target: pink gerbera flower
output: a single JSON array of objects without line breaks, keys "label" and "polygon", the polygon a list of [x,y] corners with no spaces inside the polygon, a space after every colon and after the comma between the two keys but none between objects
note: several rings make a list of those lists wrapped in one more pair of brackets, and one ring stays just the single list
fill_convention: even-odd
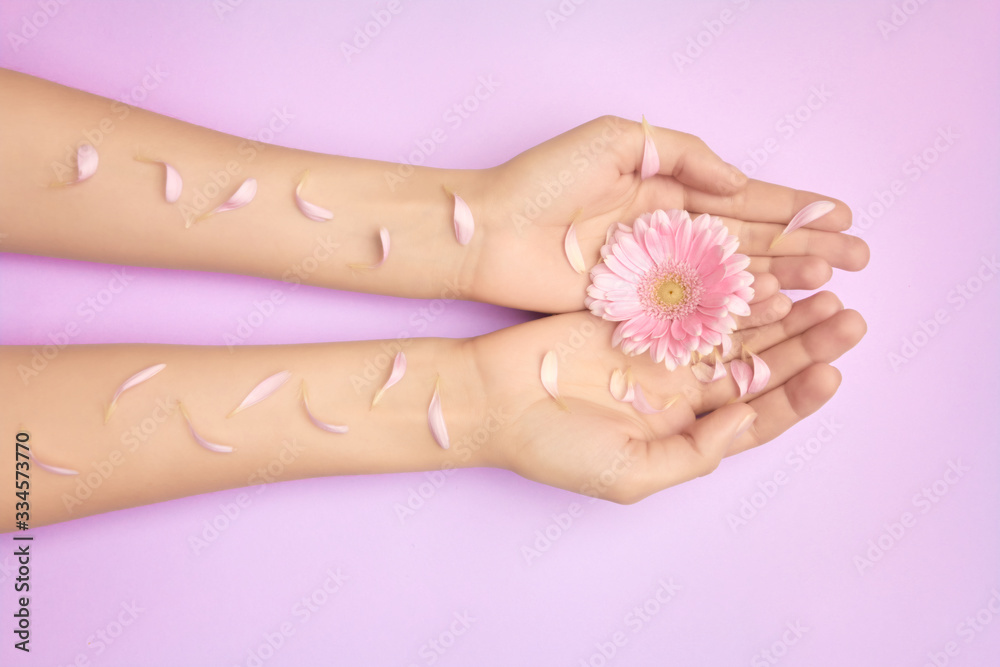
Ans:
[{"label": "pink gerbera flower", "polygon": [[606,320],[620,322],[614,333],[613,345],[620,345],[626,354],[637,355],[649,350],[652,357],[671,370],[691,362],[692,353],[710,354],[715,346],[723,346],[723,351],[728,352],[730,335],[736,327],[733,315],[749,315],[753,276],[745,270],[750,261],[747,256],[735,253],[739,239],[729,234],[720,218],[704,214],[694,219],[684,210],[659,211],[639,217],[631,228],[620,224],[601,249],[603,261],[592,269],[586,304],[592,313]]}]

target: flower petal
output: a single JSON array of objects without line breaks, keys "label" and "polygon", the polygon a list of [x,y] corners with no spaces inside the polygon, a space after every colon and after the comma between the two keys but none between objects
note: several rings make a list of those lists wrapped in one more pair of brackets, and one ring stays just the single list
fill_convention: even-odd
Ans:
[{"label": "flower petal", "polygon": [[309,407],[308,400],[308,391],[304,379],[300,385],[300,396],[307,415],[311,422],[316,426],[321,429],[331,433],[340,434],[347,433],[349,429],[347,425],[337,425],[321,421],[313,414]]},{"label": "flower petal", "polygon": [[267,378],[254,387],[242,402],[227,417],[231,417],[245,409],[263,400],[271,395],[287,382],[291,375],[290,371],[282,371]]},{"label": "flower petal", "polygon": [[[255,196],[257,191],[257,183],[256,179],[251,177],[245,180],[236,191],[228,200],[212,210],[196,218],[195,221],[202,220],[214,214],[235,210],[245,206],[251,202]],[[187,225],[189,228],[192,223],[189,221]]]},{"label": "flower petal", "polygon": [[586,271],[586,267],[582,252],[578,242],[575,224],[571,221],[564,240],[564,248],[566,256],[571,266],[577,273],[582,274]]},{"label": "flower petal", "polygon": [[722,360],[721,356],[716,351],[714,374],[711,381],[716,381],[726,376],[727,372],[726,367]]},{"label": "flower petal", "polygon": [[643,115],[642,120],[642,125],[644,133],[644,146],[640,174],[641,180],[645,180],[650,177],[658,173],[660,169],[660,161],[650,126]]},{"label": "flower petal", "polygon": [[201,446],[206,449],[218,453],[232,453],[236,448],[227,445],[223,445],[211,442],[202,437],[195,429],[193,425],[189,414],[182,403],[178,403],[179,408],[188,426],[190,432],[195,441]]},{"label": "flower petal", "polygon": [[374,408],[385,392],[387,390],[401,380],[406,371],[407,363],[404,352],[400,351],[395,357],[392,369],[389,377],[386,382],[376,393],[372,401],[371,407]]},{"label": "flower petal", "polygon": [[714,368],[702,360],[690,367],[692,373],[701,383],[708,383],[713,381],[714,377]]},{"label": "flower petal", "polygon": [[162,164],[165,169],[165,198],[168,203],[175,203],[179,198],[182,191],[183,183],[179,172],[171,165],[164,161],[144,157],[140,155],[136,155],[135,160],[142,162],[156,164]]},{"label": "flower petal", "polygon": [[471,210],[467,203],[457,194],[445,188],[445,191],[452,195],[454,199],[454,210],[453,219],[455,236],[459,244],[466,245],[470,242],[475,229],[474,220]]},{"label": "flower petal", "polygon": [[789,223],[771,242],[770,248],[772,248],[786,236],[792,232],[814,221],[833,210],[836,206],[833,202],[821,200],[812,203],[802,208],[792,219]]},{"label": "flower petal", "polygon": [[295,192],[296,203],[299,209],[304,215],[312,220],[319,222],[323,222],[328,221],[333,218],[333,213],[327,209],[311,203],[301,197],[301,191],[308,175],[308,169],[303,175],[296,187]]},{"label": "flower petal", "polygon": [[436,442],[444,449],[448,449],[450,445],[449,438],[443,415],[439,390],[440,384],[440,376],[435,381],[435,387],[429,407],[428,414],[428,421],[431,432]]},{"label": "flower petal", "polygon": [[664,411],[673,405],[679,397],[675,396],[668,400],[662,409],[656,409],[652,407],[639,384],[634,383],[635,393],[632,403],[633,408],[639,412],[645,414],[656,414]]},{"label": "flower petal", "polygon": [[543,357],[541,368],[541,381],[543,386],[547,392],[557,403],[562,409],[568,409],[559,393],[558,386],[558,357],[555,351],[550,350]]},{"label": "flower petal", "polygon": [[142,370],[128,378],[116,391],[111,401],[106,410],[104,423],[108,422],[117,405],[117,401],[123,392],[153,377],[165,368],[165,364],[160,363]]},{"label": "flower petal", "polygon": [[34,456],[33,451],[29,448],[28,454],[30,459],[40,468],[54,474],[63,475],[77,475],[80,473],[75,470],[50,465],[42,462]]},{"label": "flower petal", "polygon": [[609,388],[612,397],[621,402],[631,403],[635,397],[635,386],[631,378],[631,371],[623,372],[619,369],[615,369],[612,374]]},{"label": "flower petal", "polygon": [[768,365],[758,355],[750,354],[753,364],[753,376],[748,388],[748,393],[757,393],[763,390],[767,385],[771,376],[771,372]]},{"label": "flower petal", "polygon": [[739,395],[741,397],[747,393],[752,377],[752,371],[750,365],[739,359],[734,359],[730,365],[730,371],[739,388]]}]

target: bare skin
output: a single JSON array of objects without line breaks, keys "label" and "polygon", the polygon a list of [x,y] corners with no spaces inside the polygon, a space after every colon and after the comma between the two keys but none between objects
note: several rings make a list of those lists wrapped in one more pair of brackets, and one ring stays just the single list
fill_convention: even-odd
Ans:
[{"label": "bare skin", "polygon": [[[815,288],[828,280],[833,267],[857,271],[868,262],[868,247],[842,232],[851,222],[844,205],[770,249],[771,240],[799,208],[823,196],[745,179],[693,136],[653,127],[661,163],[660,175],[640,181],[643,135],[639,124],[610,117],[589,122],[491,169],[470,171],[416,168],[257,144],[10,71],[0,70],[0,93],[18,103],[0,106],[0,230],[6,234],[4,250],[106,262],[239,273],[360,291],[428,298],[444,295],[560,314],[469,340],[432,339],[239,348],[234,355],[223,348],[148,345],[68,346],[42,372],[32,372],[32,348],[0,347],[0,385],[12,399],[0,404],[7,461],[16,461],[15,433],[26,433],[38,461],[79,472],[61,476],[31,465],[30,524],[35,526],[189,495],[283,479],[480,466],[502,467],[539,482],[619,502],[631,502],[714,469],[724,456],[767,442],[827,402],[839,386],[840,374],[828,364],[861,340],[865,321],[824,292],[794,305],[779,289]],[[647,356],[627,357],[610,345],[612,325],[581,310],[588,277],[573,272],[561,249],[569,223],[575,223],[588,266],[596,264],[608,227],[653,209],[675,207],[720,215],[751,259],[755,293],[749,315],[737,319],[736,349],[745,341],[772,366],[771,384],[759,394],[740,398],[731,378],[703,385],[685,367],[671,373]],[[610,397],[610,372],[628,367],[656,407],[677,398],[664,412],[647,416]],[[363,378],[365,362],[390,356],[403,348],[410,363],[405,378],[372,410],[372,395],[385,378]],[[85,182],[52,187],[73,178],[75,147],[100,127],[99,170]],[[247,411],[226,417],[256,383],[282,369],[293,373],[290,384]],[[456,243],[451,221],[453,203],[444,186],[464,196],[476,216],[477,231],[468,247]],[[452,448],[440,448],[428,430],[428,404],[438,378]],[[105,407],[117,387],[133,373],[159,362],[168,365],[162,373],[125,393],[110,420],[104,423]],[[539,380],[541,357],[557,349],[564,410],[544,392]],[[163,167],[134,159],[137,154],[171,163],[184,177],[184,194],[175,205],[163,199]],[[204,217],[249,177],[259,182],[257,197],[245,208]],[[310,221],[295,207],[294,187],[305,170],[310,171],[303,197],[335,212],[331,222]],[[305,381],[316,416],[351,428],[346,434],[329,434],[309,422],[297,391]],[[389,227],[393,248],[384,266],[370,272],[349,268],[378,258],[378,227]],[[199,446],[178,407],[182,403],[201,437],[237,448],[221,454]],[[0,466],[0,486],[10,489],[19,480],[14,465]],[[15,530],[15,513],[3,514],[0,530]],[[314,269],[300,271],[311,256]]]}]

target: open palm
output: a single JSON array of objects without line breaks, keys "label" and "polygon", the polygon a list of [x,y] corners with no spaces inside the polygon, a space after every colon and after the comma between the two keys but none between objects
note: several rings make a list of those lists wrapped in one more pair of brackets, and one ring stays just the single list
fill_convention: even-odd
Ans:
[{"label": "open palm", "polygon": [[[582,309],[588,276],[575,273],[562,248],[570,222],[574,223],[587,267],[596,264],[609,227],[619,222],[629,224],[640,215],[658,209],[678,208],[722,217],[731,233],[740,239],[740,252],[752,257],[750,272],[774,274],[782,289],[816,289],[829,280],[833,268],[859,270],[868,263],[868,246],[858,238],[840,233],[850,227],[850,209],[833,198],[749,179],[727,165],[695,136],[652,126],[651,130],[661,162],[660,173],[642,181],[640,174],[645,136],[639,123],[606,116],[577,127],[519,155],[504,164],[486,172],[489,192],[485,220],[481,220],[482,238],[477,246],[471,281],[477,299],[540,312],[568,312]],[[820,198],[835,201],[835,210],[769,249],[772,240],[799,209]]]}]

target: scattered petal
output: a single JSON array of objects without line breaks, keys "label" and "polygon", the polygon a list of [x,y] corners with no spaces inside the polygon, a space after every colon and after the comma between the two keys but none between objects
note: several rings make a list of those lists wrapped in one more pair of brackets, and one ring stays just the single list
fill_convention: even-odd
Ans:
[{"label": "scattered petal", "polygon": [[[202,220],[214,214],[231,211],[245,206],[251,202],[255,196],[257,191],[257,183],[255,178],[249,178],[244,181],[233,195],[225,202],[214,209],[198,217],[196,220]],[[190,221],[186,226],[190,227]]]},{"label": "scattered petal", "polygon": [[390,234],[387,228],[381,226],[379,234],[382,250],[382,257],[378,262],[369,265],[357,264],[350,264],[349,267],[353,269],[372,269],[379,268],[387,259],[390,249]]},{"label": "scattered petal", "polygon": [[635,397],[634,386],[624,372],[619,369],[615,369],[612,374],[610,384],[610,393],[615,400],[622,402],[631,402]]},{"label": "scattered petal", "polygon": [[46,464],[37,459],[29,447],[29,458],[40,468],[54,474],[63,475],[79,475],[78,471],[66,468],[59,467]]},{"label": "scattered petal", "polygon": [[715,360],[715,364],[714,373],[711,381],[716,381],[726,376],[727,372],[726,367],[722,360],[721,356],[716,351]]},{"label": "scattered petal", "polygon": [[428,421],[431,432],[436,442],[444,449],[448,449],[450,445],[447,429],[444,419],[441,403],[440,394],[440,376],[435,381],[435,387],[429,407],[428,414]]},{"label": "scattered petal", "polygon": [[300,396],[305,410],[308,417],[313,424],[319,428],[328,432],[338,434],[348,433],[349,428],[345,425],[337,425],[321,421],[313,414],[309,407],[308,400],[308,391],[304,379],[300,386]]},{"label": "scattered petal", "polygon": [[111,401],[106,410],[104,423],[108,422],[117,405],[117,401],[123,392],[153,377],[165,368],[165,364],[160,363],[147,368],[135,374],[126,380],[116,391]]},{"label": "scattered petal", "polygon": [[748,393],[757,393],[763,390],[767,385],[771,376],[771,372],[768,365],[757,355],[750,353],[753,364],[753,376],[748,388]]},{"label": "scattered petal", "polygon": [[236,448],[226,445],[216,444],[205,439],[196,431],[193,425],[189,414],[182,403],[178,403],[181,412],[184,417],[192,436],[197,443],[204,448],[210,451],[218,453],[232,453]]},{"label": "scattered petal", "polygon": [[168,203],[175,203],[179,198],[182,191],[183,184],[182,179],[178,171],[171,165],[165,161],[148,158],[138,155],[134,157],[137,161],[156,164],[162,164],[165,169],[165,198]]},{"label": "scattered petal", "polygon": [[801,209],[792,219],[789,223],[771,242],[769,249],[774,247],[786,236],[792,232],[814,221],[833,210],[836,206],[833,202],[821,200],[812,203]]},{"label": "scattered petal", "polygon": [[749,364],[739,359],[734,359],[730,365],[730,371],[739,388],[739,396],[741,397],[747,393],[752,379],[752,370]]},{"label": "scattered petal", "polygon": [[645,180],[650,177],[658,173],[660,169],[660,161],[650,127],[644,116],[642,118],[642,125],[644,133],[644,148],[640,174],[641,180]]},{"label": "scattered petal", "polygon": [[407,365],[405,354],[400,350],[395,357],[392,369],[389,377],[385,384],[377,391],[372,401],[371,407],[374,408],[386,391],[401,380],[406,371]]},{"label": "scattered petal", "polygon": [[632,403],[633,408],[639,412],[645,414],[655,414],[664,411],[673,405],[679,397],[675,396],[668,400],[664,407],[660,409],[653,408],[646,397],[640,385],[636,382],[634,385],[634,396]]},{"label": "scattered petal", "polygon": [[578,242],[575,225],[572,221],[565,236],[564,243],[565,253],[570,264],[577,273],[582,274],[586,271],[586,267],[582,252]]},{"label": "scattered petal", "polygon": [[333,217],[333,213],[327,209],[311,203],[301,197],[301,191],[308,175],[308,169],[302,176],[295,190],[295,196],[297,205],[299,209],[304,215],[312,220],[319,222],[330,221]]},{"label": "scattered petal", "polygon": [[470,241],[473,235],[475,226],[473,216],[470,208],[466,202],[457,194],[445,188],[445,192],[453,196],[454,200],[454,212],[453,216],[454,228],[456,238],[461,245],[467,245]]},{"label": "scattered petal", "polygon": [[562,409],[568,409],[559,394],[558,387],[558,357],[555,351],[549,351],[544,355],[541,367],[541,381],[544,388]]},{"label": "scattered petal", "polygon": [[271,376],[260,382],[257,386],[253,388],[240,405],[229,414],[227,418],[231,417],[245,409],[263,400],[271,395],[287,382],[291,375],[290,371],[282,371]]},{"label": "scattered petal", "polygon": [[700,361],[690,366],[693,375],[701,382],[704,383],[708,383],[714,381],[714,368],[704,361]]}]

